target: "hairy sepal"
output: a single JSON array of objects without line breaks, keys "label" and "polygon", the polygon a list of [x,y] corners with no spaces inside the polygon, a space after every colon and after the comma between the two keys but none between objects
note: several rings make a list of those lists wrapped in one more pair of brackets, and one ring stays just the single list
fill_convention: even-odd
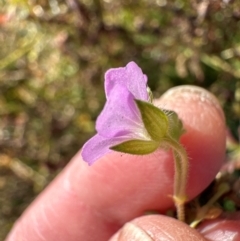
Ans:
[{"label": "hairy sepal", "polygon": [[149,154],[153,152],[159,147],[159,143],[154,141],[136,140],[130,140],[128,141],[127,141],[111,147],[110,149],[116,151],[130,154],[143,155]]},{"label": "hairy sepal", "polygon": [[167,110],[164,112],[168,113],[166,114],[169,121],[169,128],[168,132],[169,136],[177,141],[179,141],[180,137],[185,133],[185,129],[184,129],[182,121],[180,120],[178,116],[174,111]]},{"label": "hairy sepal", "polygon": [[166,136],[169,127],[168,118],[164,112],[150,103],[135,99],[135,101],[141,114],[142,120],[146,129],[152,140],[156,141],[156,142],[160,143],[162,139]]}]

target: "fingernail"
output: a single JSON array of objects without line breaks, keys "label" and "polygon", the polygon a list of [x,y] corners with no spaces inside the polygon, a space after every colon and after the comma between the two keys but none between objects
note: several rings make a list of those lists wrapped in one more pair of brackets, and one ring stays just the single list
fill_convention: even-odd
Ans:
[{"label": "fingernail", "polygon": [[178,86],[170,89],[162,95],[160,99],[163,104],[165,102],[163,101],[168,101],[172,99],[177,99],[177,97],[181,96],[181,100],[182,98],[185,102],[188,101],[196,101],[212,106],[218,113],[221,119],[225,121],[225,117],[220,104],[216,97],[211,93],[205,89],[197,86],[185,85],[181,85],[183,86]]},{"label": "fingernail", "polygon": [[114,236],[110,241],[131,241],[135,240],[142,241],[155,241],[151,237],[146,231],[142,229],[138,226],[134,224],[130,223],[126,223],[120,231],[115,235]]}]

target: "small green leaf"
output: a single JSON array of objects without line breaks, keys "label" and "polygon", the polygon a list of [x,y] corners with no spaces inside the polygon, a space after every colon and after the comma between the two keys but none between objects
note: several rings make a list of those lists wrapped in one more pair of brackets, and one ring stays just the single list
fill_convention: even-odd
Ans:
[{"label": "small green leaf", "polygon": [[158,143],[154,141],[135,140],[134,140],[131,140],[124,142],[110,148],[112,150],[125,153],[132,154],[143,155],[148,154],[153,152],[159,147],[159,143]]},{"label": "small green leaf", "polygon": [[166,110],[167,114],[167,115],[169,122],[169,132],[168,132],[171,137],[176,140],[179,141],[180,138],[183,133],[185,133],[185,129],[184,128],[181,120],[179,119],[177,114],[173,111]]},{"label": "small green leaf", "polygon": [[168,124],[168,119],[166,115],[163,111],[151,104],[150,103],[138,100],[135,100],[136,103],[140,111],[143,122],[146,129],[153,141],[160,142],[166,134],[168,130],[169,122]]}]

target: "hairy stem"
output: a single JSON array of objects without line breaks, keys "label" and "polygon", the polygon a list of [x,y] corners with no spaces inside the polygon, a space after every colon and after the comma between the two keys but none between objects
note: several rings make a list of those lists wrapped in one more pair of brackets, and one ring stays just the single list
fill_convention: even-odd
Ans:
[{"label": "hairy stem", "polygon": [[186,189],[187,180],[188,174],[188,165],[189,167],[187,154],[185,150],[182,146],[182,145],[172,138],[168,136],[164,141],[164,144],[172,148],[173,150],[175,165],[174,186],[174,195],[173,197],[174,201],[177,211],[178,219],[182,221],[185,221],[185,216],[184,205],[187,200]]}]

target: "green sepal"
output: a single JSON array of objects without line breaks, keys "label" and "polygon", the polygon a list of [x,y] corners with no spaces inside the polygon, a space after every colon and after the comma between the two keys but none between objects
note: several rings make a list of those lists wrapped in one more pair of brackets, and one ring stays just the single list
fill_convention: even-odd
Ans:
[{"label": "green sepal", "polygon": [[181,135],[185,133],[185,130],[183,126],[182,122],[179,118],[178,116],[174,111],[166,110],[167,115],[169,122],[169,130],[168,132],[170,137],[178,141],[180,140]]},{"label": "green sepal", "polygon": [[148,86],[147,88],[147,92],[149,97],[148,101],[151,103],[153,102],[153,94],[150,88]]},{"label": "green sepal", "polygon": [[159,143],[158,143],[154,141],[135,140],[130,140],[125,142],[124,142],[114,146],[110,148],[112,150],[125,153],[132,154],[143,155],[148,154],[153,152],[159,147]]},{"label": "green sepal", "polygon": [[150,103],[138,100],[135,100],[141,114],[142,120],[146,129],[152,140],[159,142],[164,138],[167,133],[169,125],[168,120],[168,118],[164,112]]}]

